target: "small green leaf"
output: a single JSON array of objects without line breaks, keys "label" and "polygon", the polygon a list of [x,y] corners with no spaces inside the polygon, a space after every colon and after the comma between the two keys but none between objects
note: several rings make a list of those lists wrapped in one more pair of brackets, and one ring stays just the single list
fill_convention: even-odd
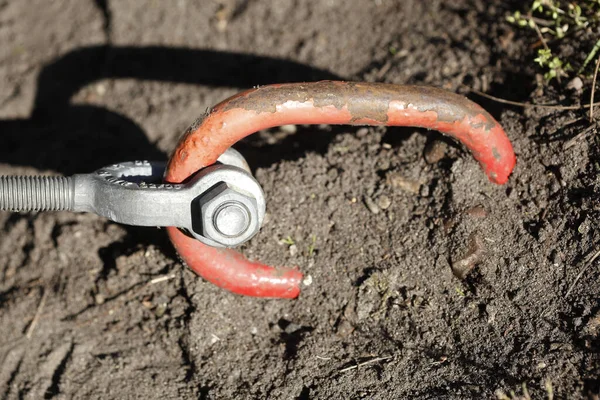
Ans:
[{"label": "small green leaf", "polygon": [[533,60],[536,62],[542,67],[546,66],[549,62],[551,57],[552,57],[552,53],[550,49],[539,49],[538,52],[538,57]]},{"label": "small green leaf", "polygon": [[292,238],[291,236],[287,236],[287,237],[283,239],[282,238],[280,242],[284,244],[286,244],[290,246],[295,244],[295,242]]}]

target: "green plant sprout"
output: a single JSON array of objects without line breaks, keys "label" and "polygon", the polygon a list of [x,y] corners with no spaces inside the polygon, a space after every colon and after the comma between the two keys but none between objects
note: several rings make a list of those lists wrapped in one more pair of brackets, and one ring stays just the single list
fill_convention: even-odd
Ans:
[{"label": "green plant sprout", "polygon": [[[522,28],[528,28],[534,30],[542,43],[543,48],[538,50],[537,58],[533,60],[545,70],[544,76],[547,82],[555,78],[560,81],[560,77],[567,76],[567,72],[572,71],[570,63],[553,54],[547,42],[558,43],[568,35],[585,28],[597,28],[600,24],[600,0],[567,1],[563,0],[533,0],[527,8],[525,13],[516,11],[506,17],[507,21]],[[600,39],[587,56],[577,74],[582,73],[600,49]]]},{"label": "green plant sprout", "polygon": [[292,237],[288,235],[286,238],[280,240],[280,242],[289,246],[291,246],[295,244],[295,242]]},{"label": "green plant sprout", "polygon": [[545,72],[544,77],[548,82],[554,78],[560,79],[560,77],[565,76],[567,71],[571,71],[573,69],[569,63],[563,64],[563,61],[559,57],[553,56],[551,49],[538,49],[538,57],[533,60],[543,68],[547,68],[547,72]]},{"label": "green plant sprout", "polygon": [[308,253],[309,257],[312,257],[314,253],[317,239],[317,236],[313,234],[312,236],[311,234],[311,242],[308,247]]}]

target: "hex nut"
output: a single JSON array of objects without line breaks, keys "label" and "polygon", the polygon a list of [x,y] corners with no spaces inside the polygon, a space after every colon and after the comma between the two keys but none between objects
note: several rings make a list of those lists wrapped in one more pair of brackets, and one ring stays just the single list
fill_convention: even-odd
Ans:
[{"label": "hex nut", "polygon": [[258,205],[255,198],[239,191],[222,181],[197,198],[200,214],[199,234],[226,247],[234,247],[247,241],[259,231]]}]

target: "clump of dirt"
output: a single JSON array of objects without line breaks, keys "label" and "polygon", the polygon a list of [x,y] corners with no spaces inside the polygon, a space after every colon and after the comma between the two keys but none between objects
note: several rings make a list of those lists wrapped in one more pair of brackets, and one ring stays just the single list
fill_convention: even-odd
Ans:
[{"label": "clump of dirt", "polygon": [[[501,122],[514,145],[519,162],[507,186],[493,185],[462,147],[436,133],[412,128],[394,129],[317,126],[277,128],[257,134],[236,146],[247,158],[268,198],[268,219],[260,234],[242,249],[246,256],[274,265],[297,265],[308,276],[299,300],[266,300],[234,296],[207,283],[182,266],[162,230],[124,227],[95,216],[63,213],[0,214],[0,356],[0,392],[3,398],[359,398],[493,398],[497,393],[528,392],[535,398],[583,398],[599,394],[600,359],[597,245],[599,241],[600,194],[598,138],[590,133],[564,145],[586,127],[583,111],[525,110],[469,94]],[[528,36],[517,35],[504,17],[521,3],[477,1],[297,1],[129,2],[63,0],[49,4],[0,1],[0,34],[6,43],[0,56],[0,70],[5,90],[0,94],[1,174],[88,172],[112,162],[137,159],[166,159],[182,131],[209,107],[244,88],[260,84],[333,78],[434,85],[466,94],[465,85],[513,100],[558,102],[567,97],[560,86],[550,86],[540,94]]]}]

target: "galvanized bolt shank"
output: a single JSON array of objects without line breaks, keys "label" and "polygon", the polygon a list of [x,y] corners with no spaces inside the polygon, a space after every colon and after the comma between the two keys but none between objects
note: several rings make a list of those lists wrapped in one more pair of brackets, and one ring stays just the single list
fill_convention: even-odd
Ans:
[{"label": "galvanized bolt shank", "polygon": [[0,179],[0,210],[17,211],[72,211],[74,203],[74,179],[70,177],[34,176],[2,176]]}]

